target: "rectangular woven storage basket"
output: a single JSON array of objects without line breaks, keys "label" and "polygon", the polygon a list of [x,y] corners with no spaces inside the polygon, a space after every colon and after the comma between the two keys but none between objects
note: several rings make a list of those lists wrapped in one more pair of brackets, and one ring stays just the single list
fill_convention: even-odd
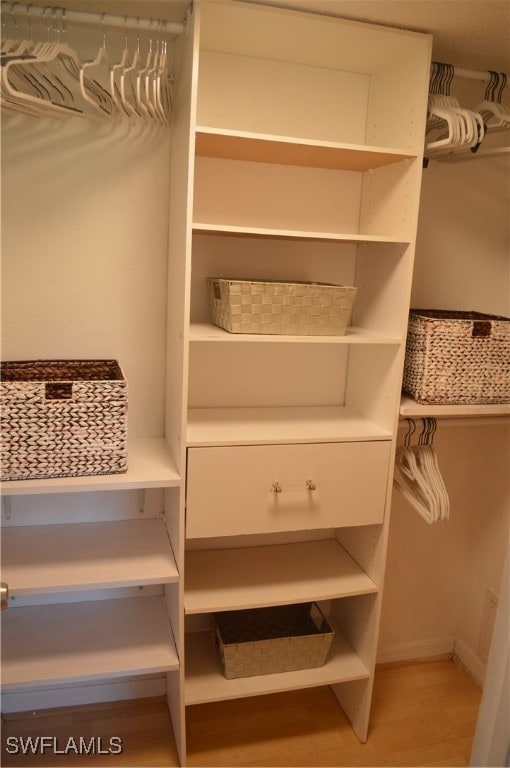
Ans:
[{"label": "rectangular woven storage basket", "polygon": [[222,612],[214,614],[215,630],[225,677],[229,679],[319,667],[325,664],[334,634],[316,602],[295,605],[277,606],[248,610]]},{"label": "rectangular woven storage basket", "polygon": [[351,312],[357,289],[353,287],[322,283],[302,282],[283,282],[263,280],[241,280],[215,277],[207,279],[211,322],[232,333],[308,335],[344,335],[351,316]]},{"label": "rectangular woven storage basket", "polygon": [[1,362],[1,480],[10,480],[121,473],[127,470],[127,384],[119,364],[112,360],[38,360]]},{"label": "rectangular woven storage basket", "polygon": [[410,311],[403,381],[403,393],[425,404],[493,404],[510,402],[510,318],[475,312],[415,309]]}]

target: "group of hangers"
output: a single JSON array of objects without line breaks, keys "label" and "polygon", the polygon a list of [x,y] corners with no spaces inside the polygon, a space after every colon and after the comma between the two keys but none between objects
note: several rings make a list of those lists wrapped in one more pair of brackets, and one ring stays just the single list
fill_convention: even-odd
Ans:
[{"label": "group of hangers", "polygon": [[93,60],[81,61],[77,53],[66,41],[66,18],[64,9],[47,6],[43,12],[48,40],[34,43],[30,13],[31,6],[27,5],[28,40],[19,36],[19,27],[14,18],[14,3],[10,13],[14,24],[14,36],[9,38],[2,33],[0,56],[1,69],[0,102],[4,113],[60,117],[78,116],[107,120],[121,116],[154,121],[168,127],[171,113],[171,102],[169,86],[167,41],[163,38],[164,22],[156,22],[158,29],[155,43],[151,33],[146,56],[142,58],[139,33],[133,54],[128,53],[128,36],[126,31],[124,49],[120,60],[113,60],[108,50],[104,25],[102,33],[102,42]]},{"label": "group of hangers", "polygon": [[399,471],[399,475],[394,477],[394,484],[428,524],[449,519],[449,499],[443,478],[440,471],[436,454],[432,444],[436,426],[436,419],[426,418],[423,421],[423,429],[419,437],[417,444],[411,445],[411,439],[416,429],[416,425],[413,419],[407,419],[409,428],[404,441],[404,445],[397,448],[395,466]]},{"label": "group of hangers", "polygon": [[486,89],[483,101],[473,109],[462,107],[457,99],[450,94],[450,88],[455,72],[453,65],[433,62],[430,80],[426,131],[425,156],[428,159],[465,150],[476,153],[487,133],[510,128],[510,110],[501,104],[502,95],[507,79],[505,73],[490,72],[490,81]]}]

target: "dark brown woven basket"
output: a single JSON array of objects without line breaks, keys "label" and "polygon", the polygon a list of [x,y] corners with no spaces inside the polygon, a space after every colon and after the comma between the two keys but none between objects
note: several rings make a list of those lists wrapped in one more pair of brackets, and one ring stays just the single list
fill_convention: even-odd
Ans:
[{"label": "dark brown woven basket", "polygon": [[127,383],[118,362],[111,360],[37,360],[1,362],[1,373],[1,480],[11,480],[106,474],[124,472],[127,468]]}]

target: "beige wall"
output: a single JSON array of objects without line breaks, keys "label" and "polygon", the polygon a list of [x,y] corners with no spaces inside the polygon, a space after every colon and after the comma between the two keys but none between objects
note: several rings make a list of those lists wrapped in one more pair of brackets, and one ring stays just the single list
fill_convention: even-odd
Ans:
[{"label": "beige wall", "polygon": [[[386,583],[379,649],[379,660],[441,653],[454,647],[478,676],[483,675],[485,660],[480,654],[484,634],[487,589],[499,594],[504,555],[509,539],[510,482],[510,434],[508,425],[474,421],[449,425],[440,421],[434,443],[449,493],[451,506],[451,522],[427,525],[398,492],[394,492]],[[510,209],[509,160],[508,156],[491,159],[474,159],[460,163],[432,162],[424,172],[412,299],[412,307],[473,310],[510,316],[510,273],[508,213]],[[474,106],[482,91],[480,84],[464,84],[463,106]],[[501,134],[495,140],[509,139]]]}]

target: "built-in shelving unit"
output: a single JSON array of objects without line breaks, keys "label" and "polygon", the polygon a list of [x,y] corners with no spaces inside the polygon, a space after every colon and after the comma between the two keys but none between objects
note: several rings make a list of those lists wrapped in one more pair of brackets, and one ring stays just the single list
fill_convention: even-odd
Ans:
[{"label": "built-in shelving unit", "polygon": [[[20,115],[14,120],[2,119],[2,185],[7,205],[2,207],[2,360],[118,359],[128,386],[127,472],[114,474],[17,480],[2,482],[2,579],[9,587],[8,609],[2,612],[2,713],[166,694],[178,752],[185,764],[184,722],[181,702],[183,643],[182,596],[183,585],[184,451],[182,447],[183,355],[174,348],[184,329],[184,312],[178,308],[185,289],[168,263],[171,130],[121,119],[106,125],[82,120],[46,120]],[[102,14],[89,14],[87,24],[68,18],[66,40],[84,62],[97,47]],[[125,43],[113,33],[106,42],[112,63],[121,59]],[[133,3],[129,12],[144,17],[143,2]],[[164,36],[172,59],[176,39],[170,34]],[[140,30],[140,51],[148,50],[149,37]],[[34,23],[34,39],[46,33]],[[25,12],[27,5],[16,8],[17,15]],[[29,34],[21,24],[19,35]]]},{"label": "built-in shelving unit", "polygon": [[[167,694],[178,750],[185,765],[185,705],[330,684],[360,740],[366,741],[376,652],[405,339],[414,253],[430,60],[430,36],[250,3],[195,0],[175,49],[172,134],[125,137],[122,123],[97,132],[90,155],[79,126],[61,124],[62,137],[49,131],[35,155],[29,132],[7,138],[9,217],[5,287],[9,294],[7,349],[11,359],[118,356],[129,383],[128,471],[117,475],[39,479],[5,482],[3,565],[12,596],[3,623],[2,664],[5,711],[53,705],[75,701],[75,686],[84,688],[81,703],[106,699],[105,689],[124,695],[133,678],[149,696],[158,675]],[[214,275],[239,278],[316,281],[356,286],[357,293],[349,329],[342,337],[238,336],[210,324],[205,278]],[[319,601],[336,633],[326,665],[317,669],[227,681],[210,637],[211,615],[215,611]],[[54,179],[54,154],[69,146],[74,158]],[[96,205],[79,207],[68,167],[80,172],[79,192]],[[109,184],[97,186],[98,174],[109,171]],[[22,217],[34,210],[33,233]],[[60,206],[74,216],[50,216]],[[52,188],[41,198],[41,178]],[[38,233],[45,230],[44,259]],[[62,222],[72,220],[71,237]]]},{"label": "built-in shelving unit", "polygon": [[[324,684],[331,684],[362,742],[366,738],[375,655],[391,482],[416,229],[430,54],[430,37],[341,20],[242,3],[198,2],[188,39],[187,72],[192,89],[189,145],[183,138],[175,153],[187,150],[194,169],[191,189],[185,189],[189,227],[186,242],[189,289],[187,424],[187,505],[184,609],[187,617],[185,703],[192,704]],[[337,635],[325,667],[299,672],[226,680],[208,631],[199,631],[214,612],[321,600]],[[241,279],[306,280],[357,286],[357,294],[349,328],[343,337],[306,337],[230,334],[210,324],[206,280],[213,275]],[[358,473],[371,478],[370,489]]]}]

